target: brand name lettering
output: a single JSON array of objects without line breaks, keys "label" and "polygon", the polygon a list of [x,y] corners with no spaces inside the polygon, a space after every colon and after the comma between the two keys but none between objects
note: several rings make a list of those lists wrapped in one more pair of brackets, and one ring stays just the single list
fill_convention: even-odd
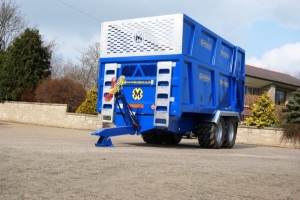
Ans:
[{"label": "brand name lettering", "polygon": [[210,80],[210,78],[209,77],[204,75],[201,73],[199,74],[199,78],[205,81],[209,82]]},{"label": "brand name lettering", "polygon": [[230,86],[229,85],[228,82],[221,80],[220,79],[220,84],[226,87]]},{"label": "brand name lettering", "polygon": [[222,50],[221,51],[221,56],[222,56],[228,59],[229,58],[229,54]]},{"label": "brand name lettering", "polygon": [[201,40],[200,42],[202,46],[209,50],[213,49],[212,48],[211,44],[208,43],[202,39]]}]

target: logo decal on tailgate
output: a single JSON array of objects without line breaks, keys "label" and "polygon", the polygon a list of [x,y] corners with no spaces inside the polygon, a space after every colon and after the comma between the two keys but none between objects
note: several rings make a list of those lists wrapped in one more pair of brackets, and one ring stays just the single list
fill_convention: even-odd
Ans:
[{"label": "logo decal on tailgate", "polygon": [[132,96],[134,100],[141,100],[143,96],[143,92],[141,88],[135,88],[132,92]]}]

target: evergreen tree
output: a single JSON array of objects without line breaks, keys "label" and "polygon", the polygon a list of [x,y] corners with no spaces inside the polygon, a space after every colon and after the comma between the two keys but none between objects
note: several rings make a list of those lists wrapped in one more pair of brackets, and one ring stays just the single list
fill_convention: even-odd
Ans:
[{"label": "evergreen tree", "polygon": [[264,94],[258,98],[255,102],[252,107],[252,116],[247,118],[246,119],[246,124],[249,126],[256,126],[259,128],[269,127],[274,124],[278,124],[280,122],[279,121],[275,116],[274,112],[275,108],[275,104],[270,102],[270,96],[266,93],[268,92],[264,92]]},{"label": "evergreen tree", "polygon": [[283,119],[287,120],[286,121],[286,123],[296,123],[300,124],[300,88],[299,88],[294,92],[293,92],[291,97],[286,106],[286,109],[284,111]]},{"label": "evergreen tree", "polygon": [[97,96],[97,89],[96,87],[92,87],[87,94],[85,101],[80,105],[76,111],[76,113],[91,114],[97,114],[96,112]]},{"label": "evergreen tree", "polygon": [[5,99],[9,99],[11,93],[10,86],[10,79],[12,79],[12,73],[9,68],[7,62],[8,64],[8,57],[6,52],[0,50],[0,100]]},{"label": "evergreen tree", "polygon": [[294,92],[292,94],[290,100],[289,100],[283,115],[282,120],[283,118],[283,123],[279,126],[282,128],[283,128],[284,133],[282,139],[287,139],[294,140],[295,143],[298,140],[300,143],[300,88],[299,88]]},{"label": "evergreen tree", "polygon": [[40,35],[38,29],[31,29],[27,28],[20,36],[15,39],[11,46],[8,47],[5,57],[5,62],[2,62],[1,66],[1,70],[0,79],[3,79],[0,83],[0,99],[11,100],[19,100],[20,96],[25,89],[33,90],[43,79],[49,77],[51,73],[50,68],[51,70],[50,63],[51,53],[47,47],[43,46],[43,42]]}]

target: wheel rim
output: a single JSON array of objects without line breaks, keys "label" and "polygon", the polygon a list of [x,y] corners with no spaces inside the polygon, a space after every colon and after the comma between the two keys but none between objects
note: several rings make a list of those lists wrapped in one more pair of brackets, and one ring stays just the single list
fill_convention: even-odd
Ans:
[{"label": "wheel rim", "polygon": [[231,123],[229,123],[228,126],[228,134],[227,132],[228,136],[228,140],[231,141],[233,140],[234,136],[234,125]]},{"label": "wheel rim", "polygon": [[222,130],[222,123],[219,121],[217,125],[216,134],[216,139],[217,141],[221,141],[222,137],[222,133],[223,135]]}]

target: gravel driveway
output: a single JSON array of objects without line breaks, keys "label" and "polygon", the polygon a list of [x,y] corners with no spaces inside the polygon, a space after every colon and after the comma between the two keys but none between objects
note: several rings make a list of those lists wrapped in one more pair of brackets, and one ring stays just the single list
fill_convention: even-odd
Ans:
[{"label": "gravel driveway", "polygon": [[141,137],[128,135],[112,138],[115,147],[100,148],[93,146],[98,138],[90,135],[91,131],[58,128],[0,122],[0,200],[23,199],[156,199],[294,199],[300,199],[300,149],[291,149],[242,145],[235,145],[233,149],[200,149],[196,139],[183,139],[178,146],[164,145],[151,145],[144,143]]}]

